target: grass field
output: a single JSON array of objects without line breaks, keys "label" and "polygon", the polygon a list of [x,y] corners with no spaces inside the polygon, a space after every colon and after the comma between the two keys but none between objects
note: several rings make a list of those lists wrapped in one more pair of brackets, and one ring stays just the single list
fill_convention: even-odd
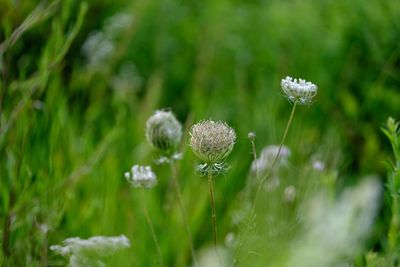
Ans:
[{"label": "grass field", "polygon": [[[210,1],[150,0],[26,1],[0,0],[0,262],[5,266],[197,266],[387,267],[400,266],[400,130],[397,122],[400,118],[400,2],[396,0],[292,0]],[[218,254],[213,243],[212,216],[207,178],[195,172],[201,162],[189,146],[191,127],[200,120],[226,121],[236,134],[235,144],[225,163],[231,167],[225,173],[213,176],[216,213]],[[183,135],[176,152],[182,152],[182,159],[163,165],[155,164],[160,154],[145,138],[146,121],[159,109],[171,110],[182,125]],[[318,85],[318,92],[311,106],[298,105],[284,143],[286,154],[272,164],[278,149],[262,159],[266,169],[254,171],[254,150],[259,157],[265,147],[280,144],[293,106],[281,89],[281,80],[287,76],[305,79]],[[110,240],[97,243],[98,250],[61,254],[49,249],[71,237],[122,236],[129,240],[129,247]],[[123,175],[135,165],[150,165],[158,180],[158,185],[150,189],[132,187]],[[178,179],[186,226],[173,178]],[[88,254],[86,263],[70,260],[79,253]],[[261,178],[270,172],[254,201]],[[256,133],[254,139],[247,138],[250,132]]]}]

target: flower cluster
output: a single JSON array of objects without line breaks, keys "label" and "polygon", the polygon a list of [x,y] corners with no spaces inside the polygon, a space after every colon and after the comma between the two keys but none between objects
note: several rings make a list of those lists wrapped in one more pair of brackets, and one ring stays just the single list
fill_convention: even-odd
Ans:
[{"label": "flower cluster", "polygon": [[130,183],[135,187],[141,187],[150,188],[154,187],[157,183],[157,179],[155,174],[152,170],[150,166],[145,166],[135,165],[131,168],[131,172],[127,172],[125,173],[125,177],[128,181]]},{"label": "flower cluster", "polygon": [[190,145],[193,151],[204,163],[198,167],[200,171],[210,171],[217,172],[221,171],[225,168],[224,163],[225,158],[229,155],[232,150],[236,140],[236,134],[234,130],[224,122],[215,122],[211,120],[204,120],[192,126],[190,133]]},{"label": "flower cluster", "polygon": [[[381,186],[377,178],[366,178],[360,184],[353,188],[345,190],[336,201],[322,194],[311,201],[310,205],[304,218],[304,222],[307,226],[307,230],[303,232],[301,247],[295,246],[289,250],[289,254],[288,261],[286,266],[308,267],[313,266],[346,266],[337,260],[342,259],[349,258],[357,254],[363,246],[363,242],[371,232],[374,220],[377,214],[381,199]],[[314,240],[318,240],[317,244]]]},{"label": "flower cluster", "polygon": [[92,266],[105,266],[105,263],[103,262],[103,258],[111,255],[117,251],[117,250],[130,247],[130,243],[128,239],[123,235],[119,236],[113,237],[98,236],[92,237],[88,239],[82,239],[78,237],[70,238],[64,240],[62,245],[54,245],[50,246],[50,249],[63,256],[69,258],[69,266],[75,267]]},{"label": "flower cluster", "polygon": [[96,30],[91,32],[85,41],[81,49],[84,56],[86,57],[88,66],[89,68],[97,70],[101,70],[105,68],[116,51],[117,45],[117,39],[128,29],[133,25],[133,19],[131,14],[125,13],[118,13],[113,16],[107,19],[105,24],[102,29]]},{"label": "flower cluster", "polygon": [[291,102],[304,105],[308,105],[312,103],[314,97],[316,96],[317,92],[317,86],[314,84],[310,82],[300,79],[297,80],[287,76],[286,78],[281,80],[281,86],[284,92],[288,98]]}]

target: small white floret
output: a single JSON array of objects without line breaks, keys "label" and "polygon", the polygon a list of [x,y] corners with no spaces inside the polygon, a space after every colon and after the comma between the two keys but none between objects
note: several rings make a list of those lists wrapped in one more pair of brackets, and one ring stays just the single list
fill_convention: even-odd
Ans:
[{"label": "small white floret", "polygon": [[294,79],[291,77],[287,76],[286,78],[281,80],[281,86],[284,92],[288,98],[291,102],[304,105],[308,105],[312,103],[314,97],[316,96],[317,92],[317,86],[311,82],[306,81],[302,79]]},{"label": "small white floret", "polygon": [[147,166],[135,165],[131,168],[131,172],[126,172],[124,175],[125,177],[128,181],[130,183],[135,187],[141,187],[150,188],[154,187],[157,183],[157,179],[155,174],[152,170],[150,166]]}]

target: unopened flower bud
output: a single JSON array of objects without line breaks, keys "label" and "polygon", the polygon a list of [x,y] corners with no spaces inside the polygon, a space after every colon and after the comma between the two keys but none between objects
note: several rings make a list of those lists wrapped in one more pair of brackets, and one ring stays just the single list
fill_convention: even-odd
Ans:
[{"label": "unopened flower bud", "polygon": [[148,120],[146,124],[146,137],[148,141],[153,147],[162,151],[166,153],[171,153],[175,151],[181,140],[182,136],[182,127],[180,123],[170,111],[157,110]]},{"label": "unopened flower bud", "polygon": [[248,135],[248,139],[253,140],[257,137],[256,136],[255,132],[249,132]]}]

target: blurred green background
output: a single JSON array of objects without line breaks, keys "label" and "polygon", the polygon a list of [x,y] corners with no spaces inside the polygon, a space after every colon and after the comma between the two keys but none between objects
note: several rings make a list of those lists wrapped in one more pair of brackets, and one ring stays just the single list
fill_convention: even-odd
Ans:
[{"label": "blurred green background", "polygon": [[[201,119],[226,120],[238,132],[237,145],[228,160],[232,168],[227,174],[216,179],[216,201],[220,240],[233,229],[229,214],[245,185],[252,158],[247,132],[255,131],[257,152],[267,145],[279,143],[291,109],[280,88],[280,80],[287,76],[307,79],[319,86],[316,101],[310,106],[298,108],[286,143],[292,150],[294,168],[308,164],[314,159],[324,161],[328,169],[335,171],[339,177],[335,186],[339,189],[355,182],[364,175],[377,174],[385,181],[386,168],[383,162],[390,157],[390,146],[379,129],[389,116],[400,118],[400,2],[393,0],[296,0],[206,1],[154,0],[26,1],[0,0],[0,218],[3,261],[10,266],[62,265],[65,261],[47,249],[49,245],[58,243],[70,236],[116,235],[125,234],[131,241],[133,247],[114,258],[114,266],[156,266],[155,251],[141,208],[141,201],[147,201],[167,266],[189,266],[190,254],[176,201],[170,194],[169,169],[164,166],[155,166],[152,161],[158,156],[146,142],[144,135],[145,122],[155,109],[170,108],[185,126],[185,138],[181,147],[185,157],[177,168],[197,250],[211,243],[211,231],[206,180],[194,174],[197,160],[187,146],[187,129]],[[142,198],[138,191],[129,187],[122,174],[134,164],[152,165],[159,178],[159,185]],[[387,220],[381,218],[375,238],[369,246],[377,248]],[[291,179],[297,180],[296,172],[292,170]],[[49,229],[41,231],[43,224]]]}]

